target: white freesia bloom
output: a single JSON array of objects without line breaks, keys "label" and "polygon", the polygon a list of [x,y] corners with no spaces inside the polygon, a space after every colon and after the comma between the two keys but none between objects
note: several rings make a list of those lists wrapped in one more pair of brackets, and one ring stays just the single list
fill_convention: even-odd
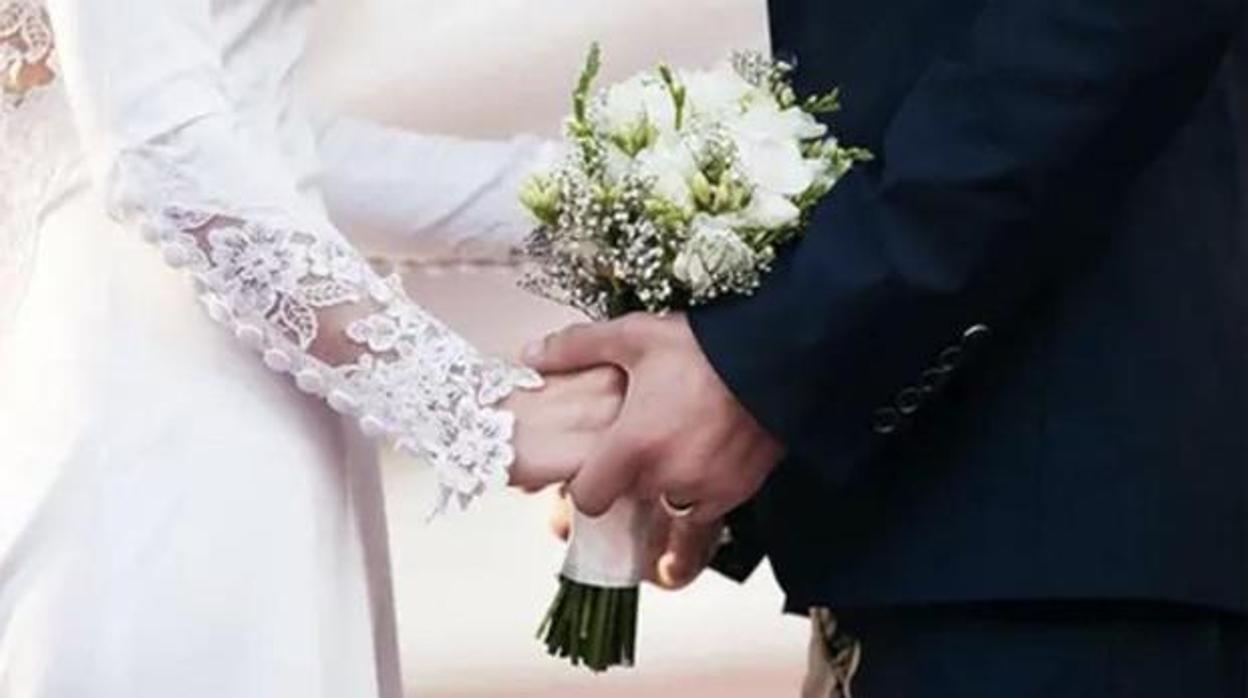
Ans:
[{"label": "white freesia bloom", "polygon": [[627,174],[633,171],[634,163],[632,159],[622,150],[614,144],[606,144],[605,149],[604,162],[608,178],[614,181],[618,181]]},{"label": "white freesia bloom", "polygon": [[686,88],[690,107],[702,116],[716,121],[739,114],[748,104],[759,101],[774,101],[770,94],[748,82],[728,66],[723,66],[713,71],[694,71],[681,73],[678,78]]},{"label": "white freesia bloom", "polygon": [[748,227],[775,230],[788,227],[798,222],[801,212],[789,197],[758,188],[754,193],[747,207],[738,214],[741,223]]},{"label": "white freesia bloom", "polygon": [[639,154],[637,160],[638,169],[644,175],[654,178],[656,193],[670,202],[685,209],[691,209],[694,204],[690,181],[698,171],[698,165],[692,152],[682,137],[675,133],[667,133],[660,136],[656,143]]},{"label": "white freesia bloom", "polygon": [[718,286],[727,281],[752,272],[756,266],[755,252],[723,221],[708,217],[700,217],[693,223],[693,232],[673,263],[673,274],[690,288],[695,297],[705,298]]},{"label": "white freesia bloom", "polygon": [[801,152],[799,145],[796,141],[754,137],[733,133],[733,139],[737,146],[740,168],[747,181],[766,191],[788,196],[796,196],[807,190],[815,180],[815,173]]},{"label": "white freesia bloom", "polygon": [[825,137],[827,133],[827,126],[805,111],[795,107],[782,110],[773,98],[752,103],[731,125],[740,132],[759,138],[769,138],[783,140],[807,140]]},{"label": "white freesia bloom", "polygon": [[674,129],[676,112],[673,98],[664,84],[654,75],[646,73],[612,86],[604,92],[596,117],[601,128],[612,134],[625,134],[636,128],[646,119],[662,133]]}]

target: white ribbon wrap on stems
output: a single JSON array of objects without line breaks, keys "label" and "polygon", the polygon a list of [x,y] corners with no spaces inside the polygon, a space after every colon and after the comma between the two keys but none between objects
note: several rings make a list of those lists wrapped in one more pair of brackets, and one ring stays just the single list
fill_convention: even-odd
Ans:
[{"label": "white ribbon wrap on stems", "polygon": [[653,504],[630,498],[618,500],[602,517],[593,518],[574,509],[571,539],[562,572],[564,577],[584,585],[609,589],[627,589],[639,587],[643,577]]}]

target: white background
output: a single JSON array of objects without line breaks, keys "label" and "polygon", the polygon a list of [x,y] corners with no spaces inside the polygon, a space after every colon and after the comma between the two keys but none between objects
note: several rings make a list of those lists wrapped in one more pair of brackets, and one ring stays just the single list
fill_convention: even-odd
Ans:
[{"label": "white background", "polygon": [[[492,499],[464,518],[427,525],[423,520],[430,482],[415,464],[393,462],[387,468],[402,648],[410,690],[421,696],[633,696],[638,695],[795,696],[804,656],[805,625],[780,615],[781,595],[765,569],[743,589],[710,574],[681,596],[651,591],[644,596],[639,669],[592,680],[544,656],[533,634],[552,592],[562,550],[544,529],[548,500],[507,496]],[[523,131],[553,135],[568,106],[568,93],[590,41],[602,41],[606,58],[605,79],[621,77],[661,60],[682,65],[712,64],[734,48],[763,48],[767,44],[764,0],[339,0],[327,3],[308,74],[310,85],[323,99],[345,111],[416,129],[476,136],[501,136]],[[504,273],[421,273],[410,280],[416,297],[487,348],[513,353],[524,339],[573,319],[568,313],[520,295]]]}]

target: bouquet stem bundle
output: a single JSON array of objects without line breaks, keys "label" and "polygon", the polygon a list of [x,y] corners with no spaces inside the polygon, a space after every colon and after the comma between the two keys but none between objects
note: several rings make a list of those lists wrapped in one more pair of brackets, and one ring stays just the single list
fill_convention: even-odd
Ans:
[{"label": "bouquet stem bundle", "polygon": [[569,660],[574,666],[584,666],[595,672],[603,672],[613,667],[634,665],[641,579],[652,507],[634,499],[626,499],[616,503],[603,517],[591,518],[578,512],[574,514],[572,537],[556,596],[538,633],[551,655]]},{"label": "bouquet stem bundle", "polygon": [[560,588],[539,633],[551,655],[567,659],[575,666],[583,665],[595,672],[603,672],[615,666],[632,666],[635,662],[635,640],[638,614],[639,588],[604,588],[580,583],[560,574]]}]

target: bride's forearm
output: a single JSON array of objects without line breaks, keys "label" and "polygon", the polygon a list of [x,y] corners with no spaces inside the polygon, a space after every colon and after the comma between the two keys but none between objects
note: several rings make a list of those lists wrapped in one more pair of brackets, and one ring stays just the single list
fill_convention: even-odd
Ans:
[{"label": "bride's forearm", "polygon": [[538,138],[521,136],[507,140],[486,141],[427,134],[387,127],[357,119],[339,117],[323,120],[319,135],[325,197],[332,217],[368,253],[381,256],[430,259],[503,260],[522,243],[532,224],[518,200],[518,191],[531,172],[554,156],[554,146]]}]

